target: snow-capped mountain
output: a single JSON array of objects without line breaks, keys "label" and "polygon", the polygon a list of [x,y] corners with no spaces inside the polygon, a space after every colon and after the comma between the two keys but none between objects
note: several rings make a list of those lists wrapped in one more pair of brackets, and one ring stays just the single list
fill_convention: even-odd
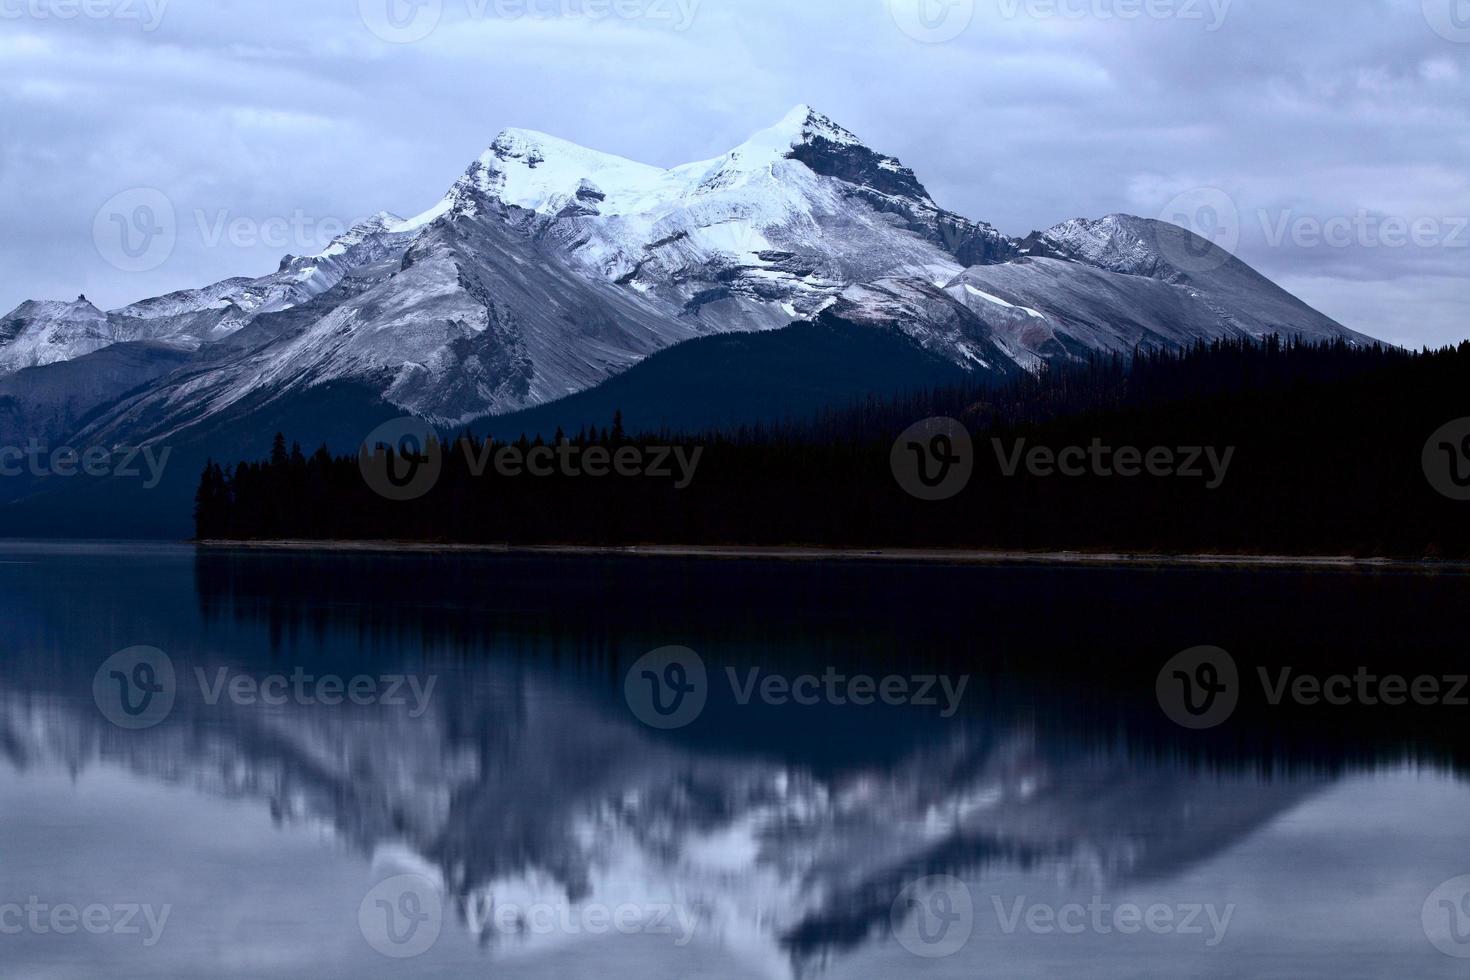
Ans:
[{"label": "snow-capped mountain", "polygon": [[599,384],[662,348],[712,333],[767,330],[826,316],[898,331],[970,372],[1003,372],[1094,351],[1276,332],[1364,340],[1289,295],[1225,252],[1175,226],[1124,216],[1068,222],[1020,241],[939,207],[910,170],[807,105],[801,107],[716,159],[665,169],[584,148],[542,133],[513,129],[500,134],[432,209],[408,220],[383,212],[351,229],[316,257],[286,256],[277,272],[149,299],[105,314],[88,304],[27,303],[0,321],[0,374],[89,356],[113,343],[147,340],[194,352],[187,365],[141,387],[91,422],[86,434],[98,442],[160,438],[209,418],[337,381],[364,385],[398,408],[447,425],[545,403]]},{"label": "snow-capped mountain", "polygon": [[73,302],[47,301],[27,301],[0,320],[0,373],[10,373],[27,368],[41,366],[82,356],[129,338],[121,337],[107,315],[93,305],[82,295]]},{"label": "snow-capped mountain", "polygon": [[529,224],[538,237],[555,243],[589,273],[657,300],[660,306],[707,321],[715,328],[786,326],[793,318],[810,317],[848,285],[894,275],[943,282],[963,267],[956,251],[982,256],[1011,254],[1011,245],[996,231],[939,209],[913,175],[895,159],[877,154],[827,118],[802,105],[777,124],[717,159],[664,170],[593,152],[540,134],[513,130],[501,135],[454,189],[444,206],[452,212],[475,213],[482,198],[530,212]]}]

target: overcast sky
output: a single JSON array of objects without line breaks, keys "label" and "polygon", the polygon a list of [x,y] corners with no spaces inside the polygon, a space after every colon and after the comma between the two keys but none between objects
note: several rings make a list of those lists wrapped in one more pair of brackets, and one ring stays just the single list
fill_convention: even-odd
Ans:
[{"label": "overcast sky", "polygon": [[[105,308],[224,277],[272,272],[283,253],[315,252],[344,224],[381,209],[409,215],[429,207],[501,128],[519,125],[664,166],[714,156],[806,101],[915,169],[940,204],[1018,235],[1073,217],[1122,211],[1191,221],[1295,293],[1351,327],[1403,344],[1445,343],[1470,334],[1470,0],[0,0],[0,312],[28,298],[88,297]],[[172,252],[133,259],[97,242],[115,210],[141,219],[174,209]]]}]

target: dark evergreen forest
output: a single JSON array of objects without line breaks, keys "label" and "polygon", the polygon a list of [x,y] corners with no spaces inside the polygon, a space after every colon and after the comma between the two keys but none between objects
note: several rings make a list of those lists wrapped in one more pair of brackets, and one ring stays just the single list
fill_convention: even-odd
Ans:
[{"label": "dark evergreen forest", "polygon": [[[443,467],[431,490],[414,500],[392,501],[370,489],[357,456],[333,456],[324,448],[309,456],[281,434],[269,459],[205,466],[195,505],[199,539],[405,540],[430,542],[616,545],[653,544],[941,548],[1470,558],[1470,504],[1440,493],[1425,472],[1432,459],[1470,487],[1470,445],[1427,446],[1445,424],[1470,415],[1470,343],[1431,352],[1273,339],[1214,343],[1179,351],[1145,351],[1069,364],[994,386],[957,385],[834,408],[804,422],[712,432],[625,432],[618,416],[558,434],[551,444],[616,453],[631,446],[653,459],[668,446],[701,455],[688,486],[669,476],[475,474],[472,462],[509,445],[523,455],[544,444],[541,439],[486,444],[471,432],[449,433],[423,451],[439,456]],[[973,438],[974,476],[958,495],[935,503],[904,492],[889,462],[896,438],[916,421],[939,416],[960,420]],[[1018,451],[1095,447],[1171,450],[1180,464],[1194,448],[1230,452],[1228,470],[1212,489],[1208,477],[1041,472],[1007,470]],[[369,446],[392,465],[391,448]]]}]

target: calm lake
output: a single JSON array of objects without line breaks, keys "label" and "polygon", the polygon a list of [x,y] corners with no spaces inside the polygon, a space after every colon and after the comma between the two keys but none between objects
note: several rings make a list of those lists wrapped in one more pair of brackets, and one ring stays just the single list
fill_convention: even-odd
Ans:
[{"label": "calm lake", "polygon": [[1470,968],[1470,743],[1465,620],[1470,580],[1462,571],[814,563],[732,560],[198,550],[188,546],[0,543],[0,977],[11,978],[872,978],[1462,978]]}]

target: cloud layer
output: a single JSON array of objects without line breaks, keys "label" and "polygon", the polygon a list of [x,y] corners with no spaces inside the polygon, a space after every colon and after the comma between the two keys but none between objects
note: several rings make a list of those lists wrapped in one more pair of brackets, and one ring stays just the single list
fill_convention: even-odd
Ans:
[{"label": "cloud layer", "polygon": [[[383,208],[407,215],[428,207],[502,127],[525,126],[663,166],[713,156],[807,101],[914,168],[941,204],[1019,235],[1069,217],[1123,211],[1186,221],[1233,242],[1243,258],[1346,325],[1402,344],[1440,344],[1470,335],[1470,0],[719,0],[35,0],[0,0],[0,270],[0,312],[28,298],[70,298],[82,291],[104,308],[215,279],[273,271],[283,254],[316,251],[343,225]],[[138,272],[94,244],[94,222],[103,203],[132,188],[157,188],[173,206],[178,236],[167,260]]]}]

